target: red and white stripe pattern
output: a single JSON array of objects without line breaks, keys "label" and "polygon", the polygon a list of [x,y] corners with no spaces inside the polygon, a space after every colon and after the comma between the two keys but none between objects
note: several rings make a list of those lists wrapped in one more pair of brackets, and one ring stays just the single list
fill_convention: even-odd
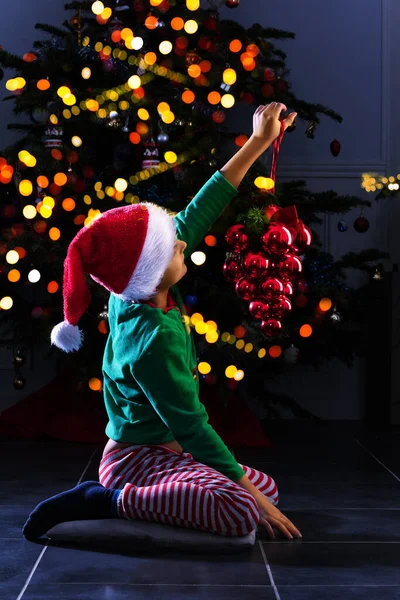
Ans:
[{"label": "red and white stripe pattern", "polygon": [[[246,535],[257,528],[260,518],[258,506],[252,495],[225,476],[214,469],[194,460],[190,452],[180,454],[161,445],[146,446],[134,445],[108,453],[102,460],[99,469],[99,482],[107,488],[122,490],[118,505],[120,517],[128,519],[152,521],[181,527],[206,531],[229,537]],[[278,491],[274,480],[269,476],[255,469],[241,465],[250,480],[274,505],[278,505]]]}]

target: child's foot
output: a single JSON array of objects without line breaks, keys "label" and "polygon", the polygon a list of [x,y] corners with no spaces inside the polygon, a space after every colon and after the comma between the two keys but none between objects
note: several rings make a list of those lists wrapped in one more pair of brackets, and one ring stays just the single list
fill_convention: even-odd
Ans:
[{"label": "child's foot", "polygon": [[43,535],[58,523],[69,521],[90,519],[113,518],[118,517],[117,500],[122,490],[117,490],[107,489],[98,482],[93,481],[89,481],[81,484],[72,489],[56,495],[40,503],[30,515],[23,528],[23,534],[27,540],[32,540]]}]

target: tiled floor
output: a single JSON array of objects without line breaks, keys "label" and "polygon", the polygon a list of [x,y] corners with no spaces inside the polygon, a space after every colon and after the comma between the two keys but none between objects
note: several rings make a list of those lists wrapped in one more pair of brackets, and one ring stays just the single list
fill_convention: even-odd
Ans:
[{"label": "tiled floor", "polygon": [[0,600],[245,600],[400,600],[400,432],[369,433],[356,424],[329,424],[324,426],[287,422],[278,427],[273,437],[277,447],[271,449],[235,449],[237,461],[270,473],[280,488],[280,508],[301,530],[304,540],[284,541],[269,541],[264,531],[259,532],[257,544],[249,554],[229,556],[186,556],[178,553],[158,556],[131,556],[45,546],[24,541],[20,530],[31,509],[41,500],[59,491],[73,486],[80,480],[95,479],[101,450],[89,444],[0,442]]}]

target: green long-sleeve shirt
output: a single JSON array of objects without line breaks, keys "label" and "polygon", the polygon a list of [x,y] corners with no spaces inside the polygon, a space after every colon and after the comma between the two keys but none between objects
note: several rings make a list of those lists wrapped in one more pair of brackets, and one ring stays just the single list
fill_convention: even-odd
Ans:
[{"label": "green long-sleeve shirt", "polygon": [[[137,444],[162,444],[175,440],[199,462],[210,466],[234,481],[239,480],[245,473],[224,443],[208,422],[208,413],[199,398],[199,386],[195,345],[192,334],[184,322],[184,306],[178,289],[174,286],[171,290],[171,294],[178,304],[174,309],[158,309],[145,304],[126,303],[114,295],[110,295],[108,311],[110,332],[108,337],[103,360],[104,398],[109,421],[106,430],[107,436],[116,441]],[[186,208],[175,216],[178,238],[187,242],[185,256],[189,257],[215,221],[237,192],[218,170],[202,188]]]}]

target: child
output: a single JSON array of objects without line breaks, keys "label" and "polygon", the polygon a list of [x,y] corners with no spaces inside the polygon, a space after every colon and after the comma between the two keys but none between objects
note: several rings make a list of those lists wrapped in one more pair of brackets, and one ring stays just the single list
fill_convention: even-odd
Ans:
[{"label": "child", "polygon": [[[287,108],[279,102],[257,108],[253,117],[253,133],[249,140],[221,170],[215,173],[185,209],[173,218],[163,209],[149,202],[108,210],[87,228],[82,229],[69,246],[64,273],[64,322],[56,326],[52,333],[52,343],[67,352],[78,350],[82,342],[82,334],[76,325],[90,303],[90,294],[84,276],[85,272],[111,292],[109,303],[109,334],[103,360],[104,398],[109,420],[106,431],[109,438],[99,468],[99,482],[86,482],[43,502],[32,512],[23,529],[26,539],[40,537],[59,522],[81,519],[117,518],[149,520],[231,536],[247,536],[260,522],[274,539],[273,525],[289,538],[301,536],[300,532],[275,506],[278,502],[278,491],[272,478],[251,468],[238,464],[229,450],[210,425],[205,407],[200,402],[194,342],[189,327],[185,325],[182,300],[175,285],[186,273],[185,259],[189,256],[236,193],[237,188],[250,167],[278,136],[281,130],[280,113]],[[293,123],[297,113],[292,113],[284,121],[285,129]]]}]

